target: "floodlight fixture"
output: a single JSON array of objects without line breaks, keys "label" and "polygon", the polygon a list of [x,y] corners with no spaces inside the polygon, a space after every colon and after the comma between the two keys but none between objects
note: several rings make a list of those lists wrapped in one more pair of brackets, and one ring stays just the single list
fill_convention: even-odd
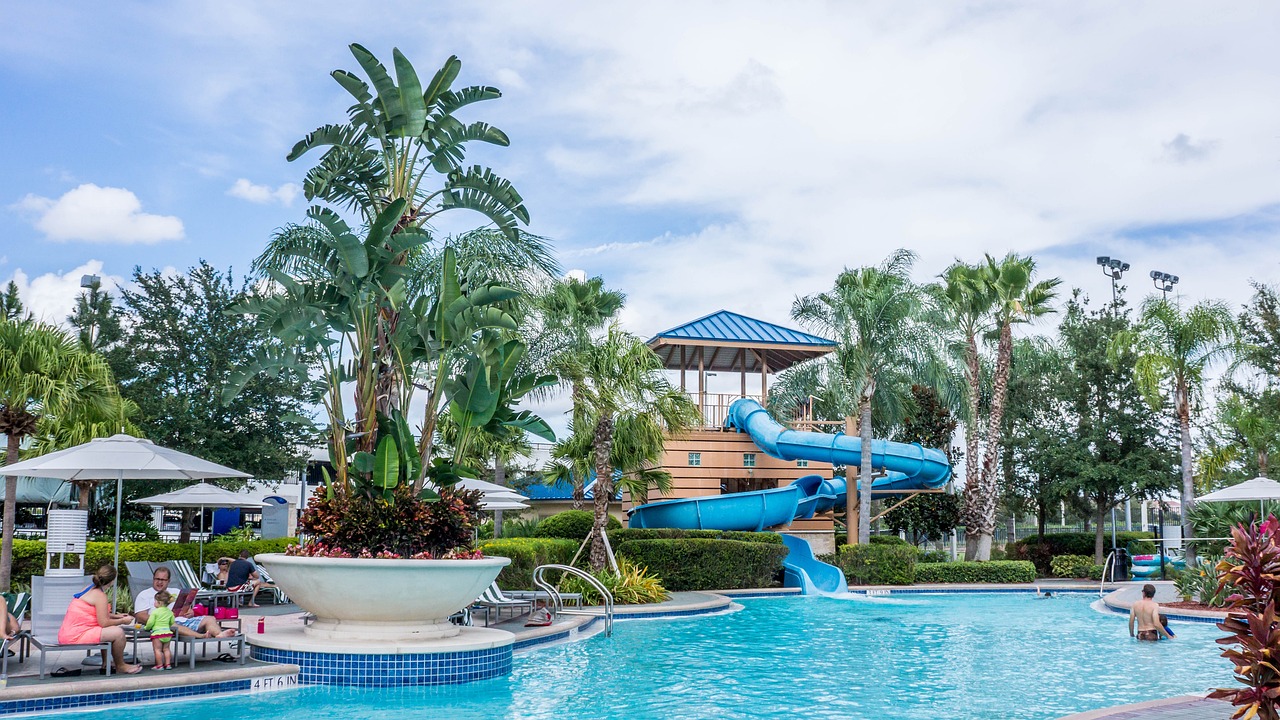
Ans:
[{"label": "floodlight fixture", "polygon": [[1154,286],[1164,294],[1164,298],[1167,299],[1167,293],[1173,290],[1175,285],[1179,283],[1179,277],[1159,270],[1152,270],[1149,275],[1153,281]]},{"label": "floodlight fixture", "polygon": [[1105,275],[1112,280],[1111,281],[1114,306],[1118,302],[1116,286],[1117,281],[1131,268],[1130,264],[1113,257],[1107,256],[1098,256],[1095,261],[1102,269]]}]

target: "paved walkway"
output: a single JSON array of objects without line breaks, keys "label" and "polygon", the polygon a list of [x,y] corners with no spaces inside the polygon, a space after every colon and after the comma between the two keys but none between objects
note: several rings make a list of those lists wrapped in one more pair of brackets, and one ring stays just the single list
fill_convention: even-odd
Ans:
[{"label": "paved walkway", "polygon": [[1192,696],[1177,697],[1109,708],[1065,716],[1059,720],[1229,720],[1235,708],[1225,702]]}]

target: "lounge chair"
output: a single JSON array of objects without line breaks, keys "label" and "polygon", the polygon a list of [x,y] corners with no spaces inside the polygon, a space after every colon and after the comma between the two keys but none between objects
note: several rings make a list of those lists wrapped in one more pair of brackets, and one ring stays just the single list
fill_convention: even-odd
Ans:
[{"label": "lounge chair", "polygon": [[[30,604],[31,597],[29,593],[23,592],[16,593],[3,593],[7,611],[17,619],[20,627]],[[7,654],[10,645],[17,645],[19,662],[25,661],[26,652],[29,648],[25,634],[20,631],[12,641],[6,639],[0,649],[0,654]]]},{"label": "lounge chair", "polygon": [[[515,610],[526,608],[531,612],[534,606],[534,600],[512,598],[505,596],[495,580],[472,605],[488,609],[494,609],[501,623],[501,611],[505,608]],[[512,618],[521,613],[513,612]],[[488,625],[488,615],[486,611],[486,625]]]},{"label": "lounge chair", "polygon": [[[45,664],[47,652],[69,650],[101,651],[105,659],[104,668],[107,675],[112,672],[111,642],[76,644],[62,644],[57,642],[58,633],[74,595],[89,586],[92,581],[92,577],[59,577],[33,576],[32,581],[32,621],[30,631],[24,631],[26,641],[40,651],[39,677],[43,680],[47,675]],[[7,676],[8,657],[5,653],[1,673]]]},{"label": "lounge chair", "polygon": [[[507,597],[514,599],[520,599],[545,602],[550,600],[549,594],[543,590],[522,590],[520,591],[507,591]],[[575,607],[581,607],[582,603],[582,597],[580,593],[560,592],[556,592],[562,603],[572,604]]]},{"label": "lounge chair", "polygon": [[227,599],[228,604],[238,604],[238,594],[219,589],[207,589],[199,580],[195,571],[188,560],[174,560],[154,564],[153,568],[164,567],[169,569],[171,574],[170,589],[197,589],[196,601],[205,601],[212,605],[216,606],[219,600]]}]

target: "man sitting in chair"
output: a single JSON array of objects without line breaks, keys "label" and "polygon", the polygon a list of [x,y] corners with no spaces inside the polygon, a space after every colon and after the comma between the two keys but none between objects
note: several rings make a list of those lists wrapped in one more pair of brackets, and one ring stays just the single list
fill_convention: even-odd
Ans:
[{"label": "man sitting in chair", "polygon": [[254,608],[259,607],[256,601],[258,593],[265,589],[274,589],[275,585],[264,581],[252,560],[248,550],[241,550],[239,558],[230,564],[225,581],[227,590],[231,592],[246,592],[253,591],[247,607]]},{"label": "man sitting in chair", "polygon": [[[195,616],[192,607],[188,606],[180,617],[176,618],[173,628],[176,633],[183,636],[201,638],[230,637],[236,634],[235,629],[223,629],[212,616]],[[150,611],[154,607],[156,594],[161,591],[167,591],[170,581],[170,570],[165,567],[159,567],[154,570],[152,585],[139,593],[134,600],[135,606],[134,616],[139,623],[147,623]]]}]

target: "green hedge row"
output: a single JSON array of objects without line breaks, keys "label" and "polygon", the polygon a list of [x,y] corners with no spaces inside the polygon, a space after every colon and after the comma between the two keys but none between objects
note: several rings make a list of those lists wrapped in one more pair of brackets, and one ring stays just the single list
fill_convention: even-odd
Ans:
[{"label": "green hedge row", "polygon": [[919,552],[915,547],[905,543],[873,543],[863,545],[848,545],[841,547],[836,557],[836,564],[843,570],[849,585],[908,585],[914,583],[916,576],[916,563]]},{"label": "green hedge row", "polygon": [[767,543],[781,545],[783,542],[780,534],[771,532],[722,531],[716,530],[652,529],[632,529],[628,528],[608,532],[610,542],[616,547],[622,543],[635,540],[678,539],[718,539],[748,542]]},{"label": "green hedge row", "polygon": [[[200,557],[200,543],[130,542],[121,542],[120,547],[120,577],[127,579],[127,568],[124,563],[138,561],[160,562],[186,559],[195,567]],[[13,542],[13,568],[12,577],[15,582],[28,584],[32,575],[43,575],[45,563],[45,541],[15,540]],[[251,554],[282,552],[290,545],[297,542],[296,538],[279,539],[239,542],[215,541],[204,544],[203,556],[206,562],[211,562],[220,557],[237,557],[241,550],[249,550]],[[103,565],[112,563],[114,559],[114,544],[109,542],[88,542],[84,566],[88,575]]]},{"label": "green hedge row", "polygon": [[[1096,538],[1094,533],[1060,533],[1045,535],[1042,540],[1039,536],[1032,536],[1016,541],[1009,554],[1011,559],[1032,561],[1041,573],[1048,574],[1052,572],[1051,564],[1053,557],[1065,555],[1093,556]],[[1132,547],[1133,551],[1138,554],[1154,552],[1153,534],[1149,532],[1133,531],[1116,532],[1116,542],[1121,547]],[[1106,547],[1110,547],[1111,535],[1108,531],[1105,536]]]},{"label": "green hedge row", "polygon": [[[594,523],[594,513],[584,510],[567,510],[545,518],[538,522],[533,534],[540,538],[561,538],[582,541],[587,537]],[[607,518],[606,531],[610,533],[622,527],[620,521],[611,515]]]},{"label": "green hedge row", "polygon": [[510,590],[533,589],[533,572],[539,565],[552,564],[569,564],[581,541],[557,538],[503,538],[481,542],[478,547],[487,556],[498,556],[510,558],[512,562],[502,570],[497,579],[502,588]]},{"label": "green hedge row", "polygon": [[687,537],[670,539],[628,539],[615,545],[617,554],[647,569],[661,580],[663,587],[670,591],[683,591],[769,587],[778,585],[782,560],[789,551],[779,542],[746,542],[738,540]]},{"label": "green hedge row", "polygon": [[1004,561],[970,562],[959,561],[955,562],[918,564],[915,569],[915,582],[920,583],[1025,583],[1034,582],[1037,576],[1036,566],[1028,561]]},{"label": "green hedge row", "polygon": [[1087,578],[1091,569],[1094,565],[1093,557],[1084,555],[1060,555],[1052,558],[1050,565],[1053,576],[1061,578]]}]

